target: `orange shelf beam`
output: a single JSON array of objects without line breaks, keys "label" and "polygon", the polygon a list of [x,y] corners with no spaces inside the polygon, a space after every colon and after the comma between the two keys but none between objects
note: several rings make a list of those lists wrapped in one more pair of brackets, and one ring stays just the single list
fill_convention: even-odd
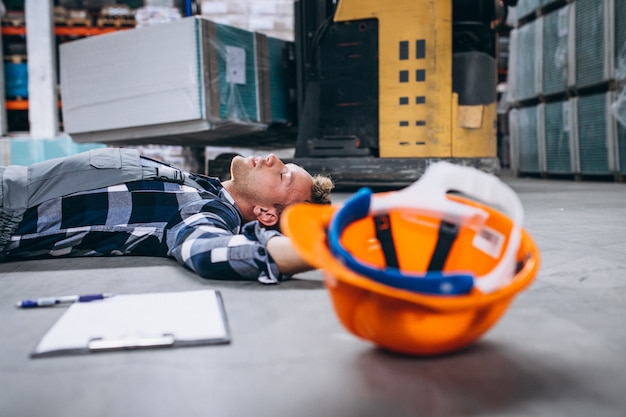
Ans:
[{"label": "orange shelf beam", "polygon": [[[123,30],[132,29],[135,27],[73,27],[57,26],[54,30],[55,36],[93,36]],[[12,26],[2,26],[2,34],[8,36],[22,36],[26,35],[26,29],[23,25],[18,27]]]},{"label": "orange shelf beam", "polygon": [[133,29],[133,27],[67,27],[61,27],[57,26],[54,31],[56,36],[93,36],[100,35],[121,30]]},{"label": "orange shelf beam", "polygon": [[2,35],[15,36],[24,36],[26,32],[26,30],[24,26],[2,26]]},{"label": "orange shelf beam", "polygon": [[29,106],[29,104],[28,100],[6,100],[5,105],[6,109],[9,110],[28,110]]},{"label": "orange shelf beam", "polygon": [[[29,108],[29,101],[26,99],[22,99],[20,100],[6,100],[5,102],[5,106],[7,110],[28,110]],[[59,100],[58,103],[59,108],[61,108],[62,104],[61,100]]]}]

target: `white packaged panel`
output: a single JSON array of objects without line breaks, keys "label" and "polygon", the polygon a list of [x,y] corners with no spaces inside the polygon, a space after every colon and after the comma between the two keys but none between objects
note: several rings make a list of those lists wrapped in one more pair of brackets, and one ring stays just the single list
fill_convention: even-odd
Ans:
[{"label": "white packaged panel", "polygon": [[615,152],[616,148],[614,118],[609,110],[613,99],[613,92],[577,97],[574,101],[575,116],[574,123],[575,141],[578,155],[579,173],[589,175],[604,175],[613,174],[616,170]]},{"label": "white packaged panel", "polygon": [[540,5],[540,0],[518,0],[516,8],[516,14],[518,19],[522,19],[536,12]]},{"label": "white packaged panel", "polygon": [[203,120],[205,116],[205,108],[203,103],[200,49],[197,42],[198,24],[197,19],[183,19],[170,23],[107,34],[60,45],[60,79],[64,126],[67,133],[72,134],[168,123]]},{"label": "white packaged panel", "polygon": [[615,50],[614,43],[614,26],[613,22],[614,10],[613,0],[577,0],[573,5],[573,9],[575,53],[573,54],[571,64],[575,72],[575,87],[580,88],[594,86],[612,79],[614,75]]},{"label": "white packaged panel", "polygon": [[510,112],[511,152],[511,167],[514,172],[523,173],[539,173],[544,171],[545,162],[544,147],[541,142],[539,126],[540,118],[539,106],[532,106],[514,109]]},{"label": "white packaged panel", "polygon": [[542,31],[541,20],[536,20],[511,31],[511,35],[509,71],[509,84],[512,101],[521,101],[531,99],[537,97],[541,90],[541,62],[543,57],[542,52]]},{"label": "white packaged panel", "polygon": [[569,100],[547,103],[542,106],[543,115],[540,128],[544,135],[545,155],[545,171],[549,174],[572,174],[576,172],[575,154],[573,148],[571,130],[571,121],[570,112],[571,104]]},{"label": "white packaged panel", "polygon": [[542,24],[542,32],[543,36],[542,41],[543,48],[542,69],[542,84],[541,93],[546,95],[565,92],[569,86],[568,77],[569,35],[570,32],[569,27],[570,21],[569,16],[570,6],[566,5],[565,7],[549,13],[541,18]]},{"label": "white packaged panel", "polygon": [[[217,139],[229,141],[232,137],[265,131],[271,123],[286,123],[288,112],[288,74],[282,71],[282,50],[287,47],[287,42],[270,40],[264,35],[213,22],[201,17],[190,17],[170,22],[83,39],[60,45],[61,90],[65,130],[76,142],[113,142],[129,144],[188,144],[192,141],[207,143]],[[255,143],[263,146],[261,137]]]}]

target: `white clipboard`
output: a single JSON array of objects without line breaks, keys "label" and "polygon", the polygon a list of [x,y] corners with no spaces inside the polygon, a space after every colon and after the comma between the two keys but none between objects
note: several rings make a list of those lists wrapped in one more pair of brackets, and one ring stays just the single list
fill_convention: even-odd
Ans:
[{"label": "white clipboard", "polygon": [[42,338],[31,354],[33,358],[71,354],[81,354],[115,350],[173,347],[230,343],[231,339],[227,318],[221,293],[215,290],[201,290],[197,291],[136,294],[132,295],[118,295],[107,299],[88,302],[74,303]]}]

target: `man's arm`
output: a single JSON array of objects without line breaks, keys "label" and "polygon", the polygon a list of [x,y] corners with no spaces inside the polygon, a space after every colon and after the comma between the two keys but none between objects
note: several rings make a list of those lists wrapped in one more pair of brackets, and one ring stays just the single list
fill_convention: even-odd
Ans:
[{"label": "man's arm", "polygon": [[314,269],[311,265],[304,261],[296,251],[290,239],[284,236],[275,236],[268,241],[266,247],[281,273],[285,275],[291,275]]},{"label": "man's arm", "polygon": [[200,200],[184,207],[181,211],[181,222],[168,231],[167,238],[168,254],[201,276],[214,279],[257,279],[263,283],[274,283],[282,280],[293,274],[313,269],[296,252],[290,240],[277,231],[264,229],[258,222],[251,222],[239,227],[239,216],[224,207],[224,203],[218,200],[208,202]]}]

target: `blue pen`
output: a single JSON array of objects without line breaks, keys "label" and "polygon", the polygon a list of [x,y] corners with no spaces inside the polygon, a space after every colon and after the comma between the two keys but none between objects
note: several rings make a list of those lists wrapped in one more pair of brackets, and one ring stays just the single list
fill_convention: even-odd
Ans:
[{"label": "blue pen", "polygon": [[81,295],[73,295],[54,297],[47,297],[30,300],[22,300],[15,305],[19,308],[27,308],[44,307],[62,304],[67,304],[77,302],[88,302],[112,297],[116,294],[106,293],[101,294]]}]

